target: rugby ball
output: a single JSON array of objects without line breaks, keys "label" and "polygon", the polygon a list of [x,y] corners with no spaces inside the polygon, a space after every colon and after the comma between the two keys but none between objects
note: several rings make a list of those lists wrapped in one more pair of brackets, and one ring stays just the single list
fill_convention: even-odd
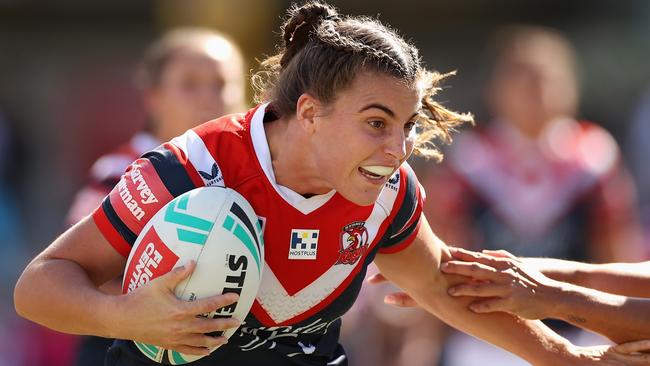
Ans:
[{"label": "rugby ball", "polygon": [[[228,292],[238,293],[240,297],[237,303],[200,316],[211,317],[234,317],[243,321],[249,312],[258,291],[261,280],[264,260],[264,247],[261,223],[249,203],[238,193],[232,189],[219,187],[205,187],[192,190],[177,197],[161,208],[144,227],[131,250],[125,269],[122,292],[127,293],[168,272],[174,268],[188,264],[193,259],[197,264],[191,276],[176,287],[175,294],[180,299],[190,301]],[[134,341],[137,348],[150,359],[163,364],[178,365],[194,361],[202,357],[185,354]],[[228,339],[237,330],[233,328],[222,333]]]}]

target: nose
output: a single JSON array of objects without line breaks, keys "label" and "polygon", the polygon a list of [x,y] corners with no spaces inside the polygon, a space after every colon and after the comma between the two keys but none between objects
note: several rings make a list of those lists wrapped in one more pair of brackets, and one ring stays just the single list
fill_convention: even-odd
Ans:
[{"label": "nose", "polygon": [[407,145],[405,131],[402,129],[397,129],[390,133],[387,137],[385,143],[385,152],[393,158],[399,161],[403,161],[407,155]]}]

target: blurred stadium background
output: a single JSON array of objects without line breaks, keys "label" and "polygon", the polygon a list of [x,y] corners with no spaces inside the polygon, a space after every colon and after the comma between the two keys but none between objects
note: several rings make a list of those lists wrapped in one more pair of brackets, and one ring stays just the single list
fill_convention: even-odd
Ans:
[{"label": "blurred stadium background", "polygon": [[[75,340],[56,338],[35,338],[32,326],[14,317],[11,292],[17,276],[28,260],[65,229],[63,220],[74,194],[85,181],[89,167],[97,157],[126,140],[144,124],[143,111],[133,81],[133,70],[145,47],[163,31],[176,26],[195,25],[210,27],[230,35],[244,50],[248,70],[257,68],[256,59],[273,52],[273,45],[277,42],[280,17],[291,2],[287,0],[208,0],[162,1],[0,0],[0,266],[0,366],[57,365],[55,359],[38,355],[67,349]],[[580,64],[581,95],[579,117],[597,122],[609,130],[622,147],[629,166],[645,165],[647,157],[631,147],[633,137],[643,141],[650,136],[650,113],[646,113],[639,127],[632,128],[632,121],[650,100],[642,98],[650,88],[650,2],[643,0],[566,1],[546,0],[412,0],[390,1],[376,0],[332,1],[343,13],[377,15],[416,43],[427,65],[442,72],[457,70],[459,74],[449,80],[440,98],[447,105],[457,110],[474,112],[479,123],[487,118],[482,93],[486,70],[483,55],[488,36],[499,27],[511,23],[546,25],[561,31],[575,46]],[[650,189],[642,180],[638,188],[644,197]]]}]

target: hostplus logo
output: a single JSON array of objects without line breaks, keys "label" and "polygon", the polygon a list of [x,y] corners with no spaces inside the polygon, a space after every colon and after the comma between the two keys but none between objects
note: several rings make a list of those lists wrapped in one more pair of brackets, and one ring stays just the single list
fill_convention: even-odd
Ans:
[{"label": "hostplus logo", "polygon": [[307,260],[316,260],[319,230],[292,229],[289,253],[288,259]]},{"label": "hostplus logo", "polygon": [[213,163],[210,174],[206,172],[198,170],[198,172],[203,179],[206,186],[214,186],[222,184],[223,180],[223,176],[220,174],[220,170],[217,164]]}]

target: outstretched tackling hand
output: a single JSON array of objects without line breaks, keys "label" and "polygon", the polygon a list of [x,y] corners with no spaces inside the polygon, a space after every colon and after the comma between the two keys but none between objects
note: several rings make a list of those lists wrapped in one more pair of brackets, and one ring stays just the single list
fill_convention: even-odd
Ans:
[{"label": "outstretched tackling hand", "polygon": [[187,265],[176,268],[164,275],[155,279],[125,295],[115,297],[121,318],[115,323],[117,337],[151,344],[191,355],[209,355],[209,350],[228,342],[224,336],[214,337],[205,334],[237,327],[241,322],[235,318],[213,319],[198,316],[218,309],[238,301],[238,295],[233,293],[218,295],[190,302],[178,299],[174,294],[174,290],[177,285],[190,276],[196,266],[194,261]]},{"label": "outstretched tackling hand", "polygon": [[466,276],[472,280],[448,289],[448,293],[453,296],[465,296],[476,297],[481,299],[470,304],[470,310],[479,313],[494,312],[498,311],[507,312],[528,319],[543,319],[553,316],[554,305],[561,294],[562,284],[545,276],[540,272],[505,251],[501,251],[499,256],[493,255],[486,252],[480,253],[458,248],[451,249],[454,260],[447,262],[440,267],[444,273]]},{"label": "outstretched tackling hand", "polygon": [[[447,274],[455,274],[464,276],[468,278],[467,282],[449,288],[448,293],[452,296],[464,296],[477,297],[478,299],[469,305],[470,310],[478,313],[495,312],[499,311],[506,312],[529,319],[541,319],[551,316],[555,299],[560,293],[560,282],[552,280],[506,251],[486,251],[480,253],[458,248],[449,247],[450,252],[454,259],[441,264],[441,271]],[[405,293],[398,292],[387,295],[384,299],[386,303],[401,307],[417,307],[418,303]],[[378,274],[369,278],[368,282],[372,284],[378,284],[386,281],[382,274]]]}]

